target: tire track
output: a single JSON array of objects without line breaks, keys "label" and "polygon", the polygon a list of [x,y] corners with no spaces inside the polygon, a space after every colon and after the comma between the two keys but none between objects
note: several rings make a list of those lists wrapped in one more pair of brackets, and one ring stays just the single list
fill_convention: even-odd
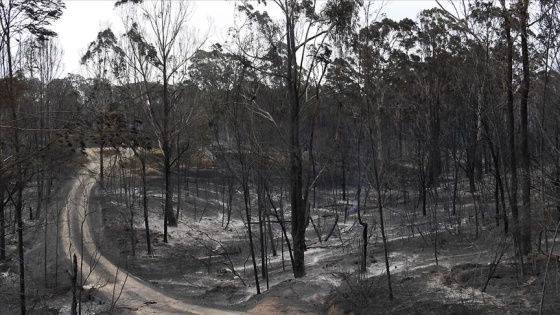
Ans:
[{"label": "tire track", "polygon": [[89,164],[81,170],[73,183],[66,202],[63,215],[66,219],[62,225],[61,242],[65,255],[71,258],[75,253],[78,261],[78,279],[85,288],[95,287],[108,301],[115,301],[114,309],[120,313],[124,308],[133,311],[137,314],[196,314],[207,315],[244,314],[244,313],[211,308],[197,305],[171,297],[148,283],[128,273],[114,264],[101,254],[94,242],[89,224],[89,199],[91,191],[96,182],[95,178],[99,167],[92,159],[98,155],[92,150],[88,148],[87,153],[90,158]]}]

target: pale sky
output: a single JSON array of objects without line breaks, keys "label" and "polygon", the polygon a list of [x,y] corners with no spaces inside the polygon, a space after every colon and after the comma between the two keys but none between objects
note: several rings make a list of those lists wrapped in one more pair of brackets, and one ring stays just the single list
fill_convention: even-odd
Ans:
[{"label": "pale sky", "polygon": [[[64,67],[63,73],[83,73],[79,63],[80,58],[86,50],[89,43],[95,39],[99,31],[109,26],[113,29],[116,35],[120,34],[122,30],[122,24],[118,12],[114,7],[115,0],[65,0],[66,8],[61,18],[53,24],[53,30],[58,33],[58,39],[64,51],[63,63]],[[226,39],[227,29],[234,24],[235,1],[215,0],[187,0],[195,3],[195,9],[190,24],[195,27],[202,33],[206,32],[210,24],[214,26],[213,36],[209,39],[208,43],[222,42]],[[384,10],[388,17],[397,20],[407,17],[414,19],[421,10],[433,7],[437,5],[434,0],[388,0]],[[266,7],[260,7],[259,10],[266,10]],[[184,0],[171,0],[175,2]]]}]

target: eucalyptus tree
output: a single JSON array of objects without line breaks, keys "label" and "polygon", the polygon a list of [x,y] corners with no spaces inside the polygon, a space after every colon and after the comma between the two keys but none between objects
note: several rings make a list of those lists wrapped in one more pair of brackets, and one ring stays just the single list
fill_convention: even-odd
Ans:
[{"label": "eucalyptus tree", "polygon": [[522,273],[524,273],[522,248],[521,229],[521,225],[519,213],[518,194],[518,176],[516,151],[515,132],[514,92],[513,71],[514,73],[514,38],[512,34],[512,30],[514,26],[515,20],[511,10],[508,8],[505,0],[500,1],[502,9],[504,35],[507,43],[505,84],[507,109],[506,113],[508,140],[508,148],[509,166],[511,174],[510,203],[512,214],[512,226],[515,251],[520,259]]},{"label": "eucalyptus tree", "polygon": [[105,127],[111,123],[106,118],[106,114],[110,111],[109,107],[117,102],[117,98],[114,95],[114,85],[115,74],[118,70],[118,49],[115,53],[115,49],[117,43],[117,39],[111,29],[108,28],[99,32],[95,40],[90,43],[87,50],[81,58],[81,63],[86,69],[90,77],[89,80],[88,92],[86,94],[85,107],[95,119],[92,123],[94,127],[94,131],[92,135],[93,141],[99,145],[99,156],[100,160],[99,177],[99,182],[103,187],[105,176],[105,148],[111,144],[111,135]]},{"label": "eucalyptus tree", "polygon": [[[560,152],[559,129],[556,123],[558,113],[553,105],[557,98],[557,91],[558,83],[557,78],[559,66],[558,57],[560,50],[559,40],[560,36],[560,20],[559,16],[560,2],[554,1],[549,4],[541,2],[538,24],[538,29],[536,33],[535,58],[534,67],[544,70],[535,75],[535,91],[539,89],[540,95],[536,97],[542,102],[538,121],[540,168],[540,177],[541,195],[544,206],[550,200],[555,206],[556,212],[560,213],[560,203],[556,196],[560,182],[560,163],[558,157]],[[547,216],[550,212],[544,212]]]},{"label": "eucalyptus tree", "polygon": [[522,170],[521,182],[522,190],[522,213],[521,217],[522,227],[521,250],[523,255],[530,254],[532,245],[531,242],[532,218],[531,195],[531,175],[529,143],[528,117],[529,115],[528,110],[529,96],[531,85],[531,77],[529,43],[529,0],[518,0],[517,7],[519,18],[519,24],[521,39],[522,72],[523,72],[520,88],[520,114],[521,148],[521,160],[520,162]]},{"label": "eucalyptus tree", "polygon": [[464,169],[469,180],[471,196],[473,197],[477,236],[479,227],[479,214],[484,215],[478,201],[479,197],[476,192],[475,174],[478,170],[481,179],[482,155],[482,124],[484,116],[485,96],[485,86],[488,79],[486,54],[476,38],[463,30],[464,19],[455,20],[448,18],[446,12],[440,9],[432,9],[421,12],[420,27],[418,34],[420,46],[418,54],[423,60],[420,65],[421,69],[418,91],[422,105],[426,106],[429,114],[425,127],[426,143],[428,147],[427,165],[421,180],[423,212],[426,213],[426,196],[427,188],[438,183],[437,179],[442,170],[442,154],[446,154],[447,160],[452,160],[454,172],[453,189],[453,214],[457,214],[456,209],[457,192],[460,175],[459,170]]},{"label": "eucalyptus tree", "polygon": [[[19,63],[23,66],[22,70],[25,74],[25,80],[26,90],[20,101],[21,120],[20,125],[24,130],[21,138],[26,145],[23,154],[28,157],[27,178],[29,182],[28,187],[35,187],[35,191],[27,192],[29,215],[30,220],[43,219],[43,225],[34,225],[43,229],[43,239],[40,243],[43,247],[43,255],[34,255],[28,258],[28,264],[39,264],[42,258],[44,283],[47,288],[53,279],[47,272],[49,263],[53,261],[58,262],[58,251],[51,250],[54,242],[58,242],[58,237],[51,242],[58,231],[60,220],[60,208],[56,205],[52,204],[53,190],[59,183],[68,167],[67,161],[71,158],[72,153],[65,144],[61,146],[62,135],[66,133],[69,122],[76,118],[77,111],[76,92],[67,80],[59,79],[62,70],[61,63],[63,51],[56,39],[41,42],[30,38],[19,44],[23,52]],[[36,199],[35,205],[30,201]],[[32,198],[35,192],[37,198]]]},{"label": "eucalyptus tree", "polygon": [[419,20],[418,39],[419,45],[418,54],[423,62],[419,65],[423,68],[418,77],[419,82],[420,100],[421,105],[425,106],[428,113],[426,124],[428,147],[429,152],[427,170],[427,186],[432,185],[436,183],[442,171],[441,145],[442,129],[442,116],[445,104],[445,96],[449,94],[449,87],[448,83],[450,71],[446,68],[454,64],[453,58],[462,49],[463,37],[457,31],[457,24],[445,18],[445,14],[442,10],[435,8],[422,11]]},{"label": "eucalyptus tree", "polygon": [[[400,107],[404,105],[398,92],[392,92],[403,82],[414,82],[405,75],[411,67],[408,55],[415,42],[415,23],[408,18],[398,22],[386,18],[379,21],[370,21],[366,18],[366,24],[354,33],[350,45],[351,49],[344,62],[339,61],[333,65],[334,74],[347,89],[334,89],[341,100],[349,97],[343,94],[354,93],[347,107],[353,118],[345,123],[351,123],[346,141],[352,141],[355,153],[358,183],[356,195],[358,220],[362,228],[360,271],[364,273],[367,269],[367,254],[370,231],[368,217],[373,217],[375,213],[367,214],[366,205],[369,190],[373,189],[377,207],[384,252],[390,299],[393,295],[389,266],[388,247],[384,218],[385,198],[384,187],[388,185],[390,180],[390,170],[393,166],[393,161],[398,161],[401,152],[396,152],[398,137],[392,137],[393,131],[398,130],[397,124]],[[346,74],[341,76],[337,73],[342,71]]]},{"label": "eucalyptus tree", "polygon": [[[190,2],[162,1],[135,2],[131,4],[124,4],[130,1],[120,1],[116,5],[120,6],[126,33],[120,44],[122,49],[119,53],[124,66],[119,75],[119,80],[134,88],[139,101],[139,105],[144,109],[150,125],[163,155],[165,197],[164,210],[164,241],[167,241],[167,226],[177,226],[177,220],[173,208],[172,166],[186,149],[173,150],[179,146],[176,140],[179,133],[194,122],[202,119],[201,112],[196,105],[194,89],[187,89],[189,61],[200,46],[204,44],[207,37],[201,38],[190,29],[188,23],[193,11]],[[190,95],[191,104],[185,104],[186,94]]]},{"label": "eucalyptus tree", "polygon": [[[462,53],[464,62],[459,70],[469,75],[466,77],[456,76],[458,82],[463,88],[453,87],[467,92],[459,94],[469,109],[464,115],[467,119],[464,125],[466,129],[466,157],[465,170],[469,181],[471,192],[475,191],[475,172],[478,173],[477,180],[482,180],[482,148],[490,151],[490,156],[486,158],[486,165],[492,165],[490,170],[494,176],[495,219],[498,226],[503,220],[504,231],[507,232],[509,228],[508,214],[506,200],[506,186],[503,167],[509,163],[504,161],[506,148],[506,143],[503,106],[505,93],[494,93],[504,89],[504,54],[506,50],[503,39],[502,11],[493,2],[477,2],[469,5],[464,21],[468,21],[469,29],[461,31],[467,38],[465,48]],[[456,197],[454,195],[454,210]]]},{"label": "eucalyptus tree", "polygon": [[[148,207],[148,190],[146,161],[148,152],[151,148],[151,140],[144,129],[139,115],[135,115],[134,104],[134,100],[137,96],[134,91],[131,95],[131,85],[128,80],[123,81],[123,77],[129,79],[126,64],[125,53],[120,46],[121,42],[109,27],[99,32],[95,41],[89,44],[89,48],[82,58],[82,64],[86,64],[91,73],[99,79],[94,81],[94,87],[103,84],[105,89],[98,88],[93,90],[98,92],[98,97],[91,98],[98,103],[95,122],[96,132],[93,139],[100,144],[100,181],[103,185],[104,171],[104,151],[105,145],[111,144],[115,146],[122,144],[127,144],[141,163],[142,195],[142,201],[147,250],[148,255],[152,254]],[[116,88],[112,86],[116,82],[121,83],[119,98],[109,102],[105,101],[104,94],[109,97],[110,93],[101,93],[105,91],[109,92]],[[118,110],[129,125],[134,126],[131,129],[121,124],[115,124],[115,106],[109,106],[117,103],[118,100]],[[131,226],[133,214],[131,207]],[[133,105],[127,107],[128,103],[133,103]],[[119,141],[113,141],[115,136]]]},{"label": "eucalyptus tree", "polygon": [[219,44],[214,44],[211,50],[198,49],[192,57],[189,69],[189,80],[202,91],[202,101],[205,105],[204,110],[208,119],[217,142],[224,147],[229,147],[232,142],[233,131],[230,122],[227,118],[227,109],[234,95],[234,90],[240,86],[247,77],[239,77],[243,68],[241,61],[235,54],[229,52]]},{"label": "eucalyptus tree", "polygon": [[[18,91],[19,80],[16,75],[17,68],[14,62],[16,55],[13,50],[15,45],[14,40],[18,37],[32,36],[40,40],[45,40],[57,34],[49,29],[50,24],[61,16],[64,5],[61,0],[30,1],[18,0],[2,0],[0,4],[0,25],[2,32],[1,39],[6,71],[3,75],[7,90],[7,101],[10,118],[7,122],[13,129],[11,144],[13,148],[13,161],[7,161],[2,157],[2,169],[7,164],[11,164],[16,170],[16,176],[14,184],[14,204],[17,224],[20,296],[20,308],[21,314],[26,314],[25,289],[25,261],[23,243],[23,222],[22,218],[23,206],[23,196],[25,172],[24,158],[21,154],[21,144],[19,121],[18,98],[22,95]],[[5,211],[1,208],[0,212]]]},{"label": "eucalyptus tree", "polygon": [[[48,92],[51,83],[60,76],[62,68],[61,63],[63,52],[58,42],[54,40],[50,40],[45,42],[39,42],[32,40],[27,40],[24,44],[24,57],[25,71],[28,78],[29,91],[27,95],[29,106],[26,111],[31,117],[28,123],[28,129],[33,130],[33,134],[31,136],[33,144],[37,149],[43,148],[57,136],[56,130],[58,126],[52,121],[57,115],[56,110],[59,109],[60,104],[55,103],[55,99],[49,98],[52,94]],[[45,200],[44,195],[49,196],[50,192],[50,183],[52,183],[53,172],[51,167],[46,167],[49,163],[50,155],[47,159],[47,154],[43,154],[35,160],[33,167],[37,190],[37,202],[35,210],[36,217],[41,216],[44,202]],[[33,217],[32,212],[29,217]]]},{"label": "eucalyptus tree", "polygon": [[[335,59],[329,66],[329,70],[326,76],[325,89],[332,97],[328,98],[327,103],[330,99],[330,107],[337,109],[333,116],[337,118],[333,130],[335,135],[330,139],[335,139],[335,148],[338,156],[335,159],[335,169],[340,170],[340,184],[342,191],[342,198],[345,202],[349,196],[347,184],[348,179],[352,174],[350,169],[353,159],[349,154],[351,148],[356,146],[353,141],[357,138],[350,136],[353,129],[352,118],[355,110],[352,104],[359,104],[361,99],[360,96],[360,86],[357,72],[355,70],[355,61],[350,58],[346,58],[343,56]],[[345,222],[347,212],[345,212]]]},{"label": "eucalyptus tree", "polygon": [[193,58],[193,64],[190,70],[190,77],[201,89],[205,91],[208,113],[214,134],[216,144],[221,149],[223,160],[230,177],[228,184],[229,188],[228,225],[231,218],[231,206],[234,183],[240,184],[243,194],[244,220],[246,224],[247,234],[250,250],[257,293],[261,293],[254,231],[255,217],[255,210],[252,190],[255,186],[260,231],[261,267],[263,278],[267,278],[267,251],[265,250],[264,223],[266,213],[264,203],[265,170],[269,167],[267,159],[270,153],[270,148],[277,138],[274,129],[275,122],[271,121],[270,108],[265,100],[274,98],[274,91],[264,83],[265,79],[251,68],[246,60],[236,54],[225,51],[221,45],[213,45],[212,51],[198,51]]},{"label": "eucalyptus tree", "polygon": [[[236,55],[226,51],[221,44],[213,44],[210,51],[199,49],[193,56],[189,70],[189,77],[192,83],[202,91],[200,101],[204,106],[204,111],[208,119],[209,128],[213,136],[215,144],[224,152],[234,147],[235,132],[234,127],[235,117],[231,115],[230,107],[236,104],[236,97],[241,96],[238,92],[246,79],[242,64],[236,57]],[[223,179],[223,184],[222,226],[225,221],[225,230],[229,227],[232,217],[233,202],[235,181],[235,174],[231,173]],[[222,154],[225,161],[231,155]],[[228,189],[226,194],[226,185]]]},{"label": "eucalyptus tree", "polygon": [[[274,81],[279,79],[287,96],[286,101],[289,106],[289,134],[284,139],[288,145],[289,161],[290,196],[294,260],[293,271],[296,278],[305,276],[305,233],[309,219],[308,208],[309,191],[313,183],[304,183],[303,155],[301,125],[303,121],[303,114],[309,107],[309,99],[305,98],[311,85],[318,85],[320,77],[314,77],[315,69],[330,59],[329,37],[337,35],[342,36],[348,34],[348,29],[353,26],[359,2],[347,0],[329,1],[325,3],[314,1],[275,0],[270,2],[282,17],[277,20],[272,19],[266,11],[262,13],[253,7],[254,2],[245,1],[237,8],[244,13],[250,23],[258,26],[256,34],[244,34],[242,30],[238,30],[237,39],[246,35],[253,36],[256,55],[244,52],[243,56],[250,62],[251,66]],[[240,44],[242,52],[245,47]]]}]

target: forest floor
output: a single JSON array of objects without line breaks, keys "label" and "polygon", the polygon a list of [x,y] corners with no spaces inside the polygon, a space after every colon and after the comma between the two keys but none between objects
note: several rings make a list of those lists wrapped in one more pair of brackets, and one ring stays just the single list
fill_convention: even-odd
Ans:
[{"label": "forest floor", "polygon": [[[434,235],[390,241],[389,252],[394,300],[389,300],[382,243],[378,242],[371,245],[368,251],[368,267],[365,275],[359,273],[360,256],[356,249],[349,249],[327,242],[310,246],[306,254],[307,276],[301,279],[292,279],[288,259],[283,268],[281,259],[270,257],[268,291],[265,283],[260,283],[262,294],[257,296],[248,253],[230,253],[228,258],[204,242],[214,243],[216,239],[235,237],[235,233],[226,233],[221,227],[221,217],[204,217],[199,223],[191,224],[180,221],[179,226],[170,230],[170,243],[156,242],[154,256],[140,255],[134,259],[128,258],[131,272],[169,292],[182,296],[196,297],[201,303],[234,309],[242,309],[253,314],[373,314],[407,314],[538,314],[547,257],[543,255],[526,264],[526,276],[519,276],[509,248],[504,248],[505,241],[497,230],[477,240],[473,236],[443,232],[438,235],[437,264],[434,253]],[[547,285],[543,314],[556,314],[560,306],[560,262],[554,256],[548,263]],[[231,270],[240,274],[245,279],[246,287]],[[116,233],[110,237],[115,241]],[[487,289],[482,291],[488,281]]]},{"label": "forest floor", "polygon": [[[222,186],[211,179],[219,177],[210,170],[189,173],[192,179],[181,202],[178,227],[169,227],[169,242],[163,243],[162,211],[160,174],[154,170],[150,184],[150,228],[152,232],[153,254],[147,256],[140,199],[127,199],[134,209],[134,234],[135,256],[131,252],[130,209],[124,201],[122,188],[117,177],[107,183],[105,189],[95,186],[89,202],[91,230],[101,254],[114,264],[173,298],[219,309],[269,315],[284,314],[538,314],[542,297],[544,314],[557,314],[560,307],[560,263],[557,256],[533,255],[525,265],[525,275],[521,276],[518,270],[520,265],[514,261],[511,240],[504,237],[501,227],[496,227],[490,216],[481,221],[477,238],[472,216],[464,215],[467,219],[460,225],[439,225],[437,230],[420,214],[412,220],[399,220],[405,209],[388,209],[387,224],[390,269],[394,299],[390,300],[383,249],[379,228],[374,224],[370,224],[366,273],[359,273],[362,229],[355,214],[342,219],[346,206],[338,201],[322,203],[331,205],[312,209],[313,222],[307,230],[306,277],[294,280],[291,273],[290,258],[278,224],[271,224],[273,242],[268,238],[265,258],[268,280],[262,276],[260,248],[256,247],[261,295],[257,293],[240,192],[234,190],[232,219],[228,225],[224,215],[227,209]],[[62,285],[41,294],[32,314],[69,314],[69,282],[64,272],[54,271],[51,263],[49,267],[50,276],[55,273]],[[17,297],[17,266],[14,261],[0,265],[0,315],[18,313],[15,306],[3,308],[1,303]],[[82,302],[95,312],[106,312],[108,302],[94,299]],[[146,305],[166,303],[153,296],[143,296]],[[43,268],[38,261],[30,267],[32,273],[40,275]],[[39,251],[45,246],[29,242],[27,252]],[[254,224],[255,244],[259,244],[258,224]],[[138,313],[137,309],[121,309],[117,313]],[[272,244],[276,246],[277,256],[272,256]],[[377,222],[373,210],[369,222]],[[67,187],[61,191],[67,193],[71,188]],[[35,238],[40,239],[41,234],[37,232]],[[555,241],[550,237],[549,246]]]},{"label": "forest floor", "polygon": [[[116,196],[118,190],[96,190],[93,203],[100,205],[103,215],[103,241],[111,240],[111,248],[102,251],[133,274],[176,296],[194,297],[201,304],[258,314],[371,314],[372,310],[380,314],[470,314],[475,313],[526,314],[538,312],[545,279],[547,284],[544,297],[543,314],[555,314],[560,307],[560,263],[557,256],[535,255],[525,263],[525,276],[521,276],[518,270],[520,265],[513,260],[512,240],[503,236],[502,227],[497,227],[493,217],[480,218],[478,239],[475,230],[475,218],[468,214],[468,200],[460,208],[465,219],[460,227],[456,224],[438,224],[438,229],[419,213],[402,220],[404,209],[388,209],[389,267],[391,271],[394,300],[389,300],[382,241],[375,212],[371,210],[367,264],[367,274],[359,273],[362,228],[355,213],[343,221],[346,204],[323,194],[317,199],[330,206],[312,208],[313,223],[308,227],[306,259],[307,276],[301,279],[293,279],[288,251],[283,242],[281,230],[274,217],[270,216],[273,242],[278,256],[272,256],[272,244],[267,234],[265,265],[263,269],[260,247],[256,245],[261,294],[257,295],[240,190],[234,192],[231,223],[227,224],[227,201],[213,169],[190,172],[191,181],[182,198],[178,227],[169,227],[169,243],[163,243],[162,208],[162,191],[151,191],[150,228],[152,232],[154,253],[147,256],[142,217],[137,214],[134,233],[136,255],[131,256],[130,229],[126,227],[127,211],[113,211],[124,208]],[[260,242],[259,224],[252,223],[256,244]],[[265,267],[268,273],[268,280],[261,273]],[[157,181],[151,183],[151,187],[162,187]]]}]

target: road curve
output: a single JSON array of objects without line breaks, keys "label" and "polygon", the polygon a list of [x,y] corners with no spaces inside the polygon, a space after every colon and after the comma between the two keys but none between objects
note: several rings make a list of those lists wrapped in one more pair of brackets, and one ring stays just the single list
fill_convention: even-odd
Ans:
[{"label": "road curve", "polygon": [[95,182],[99,167],[94,160],[97,155],[93,150],[88,149],[87,153],[90,158],[88,165],[80,170],[69,193],[63,215],[66,219],[62,226],[61,241],[65,254],[69,257],[76,254],[78,262],[78,278],[85,287],[94,287],[109,301],[116,301],[115,309],[118,314],[119,310],[128,309],[137,314],[193,314],[210,315],[245,314],[238,312],[209,308],[188,303],[170,296],[146,282],[126,272],[115,265],[101,254],[92,237],[88,218],[91,214],[88,207],[90,194]]}]

